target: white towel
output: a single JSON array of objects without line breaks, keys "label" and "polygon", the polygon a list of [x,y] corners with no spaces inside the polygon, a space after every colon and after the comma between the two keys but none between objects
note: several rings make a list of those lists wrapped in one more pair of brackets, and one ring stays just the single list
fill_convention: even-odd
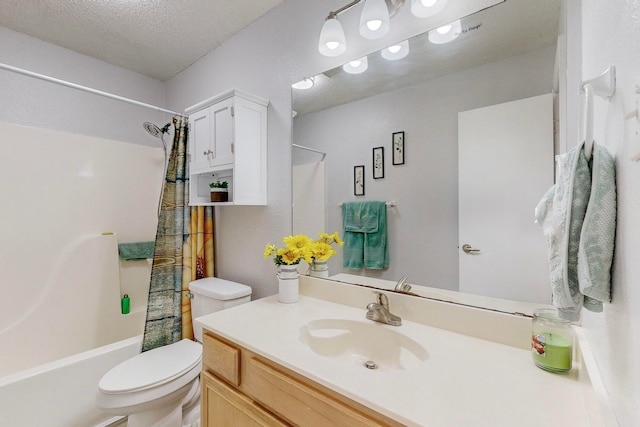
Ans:
[{"label": "white towel", "polygon": [[602,302],[610,301],[611,276],[610,274],[615,234],[616,204],[615,181],[615,166],[613,158],[605,148],[594,144],[591,164],[584,155],[584,143],[557,158],[556,183],[543,197],[536,208],[535,214],[537,222],[541,225],[547,241],[553,302],[557,306],[564,317],[571,320],[578,320],[582,306],[592,311],[602,311]]}]

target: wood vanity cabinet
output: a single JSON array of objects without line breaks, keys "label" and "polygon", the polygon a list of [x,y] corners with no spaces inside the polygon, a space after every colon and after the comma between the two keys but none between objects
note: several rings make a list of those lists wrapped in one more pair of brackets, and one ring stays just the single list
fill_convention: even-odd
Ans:
[{"label": "wood vanity cabinet", "polygon": [[204,336],[202,384],[202,427],[296,426],[331,427],[364,427],[401,426],[401,424],[337,393],[309,379],[206,330]]}]

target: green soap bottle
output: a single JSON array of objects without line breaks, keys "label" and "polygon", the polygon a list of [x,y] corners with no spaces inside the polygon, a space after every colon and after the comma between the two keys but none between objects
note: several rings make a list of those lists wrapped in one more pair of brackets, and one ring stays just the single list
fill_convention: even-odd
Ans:
[{"label": "green soap bottle", "polygon": [[130,299],[128,295],[129,294],[124,294],[124,295],[121,301],[121,308],[122,314],[128,314],[130,311]]}]

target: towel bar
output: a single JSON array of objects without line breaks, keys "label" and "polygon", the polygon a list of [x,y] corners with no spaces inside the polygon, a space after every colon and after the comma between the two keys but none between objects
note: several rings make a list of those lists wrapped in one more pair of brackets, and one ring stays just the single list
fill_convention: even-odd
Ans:
[{"label": "towel bar", "polygon": [[[389,201],[384,203],[387,205],[385,206],[390,207],[395,207],[397,206],[397,202],[395,201]],[[337,207],[342,207],[342,203],[341,203],[337,205],[339,206]]]},{"label": "towel bar", "polygon": [[591,156],[593,147],[593,94],[608,100],[615,93],[616,85],[615,66],[611,65],[603,73],[596,77],[582,82],[581,88],[585,95],[585,100],[583,124],[585,147],[585,154],[588,160]]}]

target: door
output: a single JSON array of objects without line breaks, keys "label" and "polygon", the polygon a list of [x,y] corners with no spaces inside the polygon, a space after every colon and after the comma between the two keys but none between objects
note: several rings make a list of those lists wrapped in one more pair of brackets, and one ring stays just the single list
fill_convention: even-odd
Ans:
[{"label": "door", "polygon": [[211,166],[219,166],[233,163],[234,158],[233,151],[233,134],[234,130],[232,113],[233,99],[230,98],[209,107],[209,112],[211,119],[211,136],[212,134],[211,148],[212,152],[211,157]]},{"label": "door", "polygon": [[546,245],[542,230],[534,221],[534,207],[553,183],[553,96],[549,94],[458,113],[459,137],[459,269],[460,291],[475,294],[508,299],[544,303],[550,303],[550,289]]},{"label": "door", "polygon": [[209,109],[206,108],[189,115],[190,127],[190,135],[191,157],[190,170],[193,171],[210,168],[210,156],[211,126],[210,122]]}]

